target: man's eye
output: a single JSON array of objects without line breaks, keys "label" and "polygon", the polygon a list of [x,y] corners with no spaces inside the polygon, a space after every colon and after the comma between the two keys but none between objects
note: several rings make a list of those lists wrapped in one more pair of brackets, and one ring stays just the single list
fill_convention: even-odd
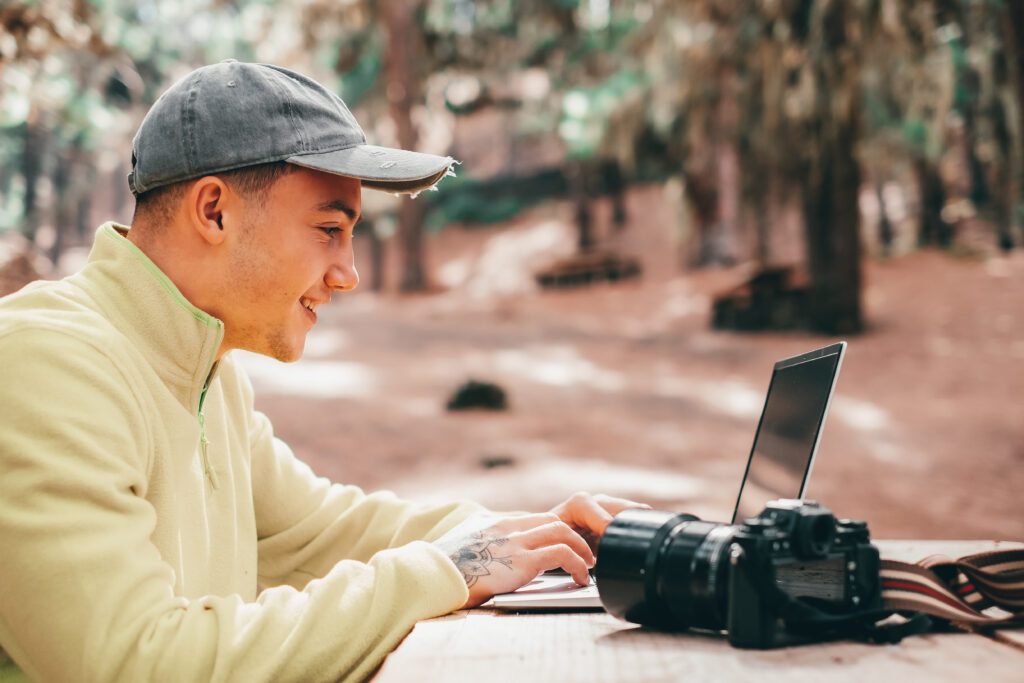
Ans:
[{"label": "man's eye", "polygon": [[337,234],[341,232],[341,228],[335,227],[320,227],[319,229],[323,232],[329,237],[333,237]]}]

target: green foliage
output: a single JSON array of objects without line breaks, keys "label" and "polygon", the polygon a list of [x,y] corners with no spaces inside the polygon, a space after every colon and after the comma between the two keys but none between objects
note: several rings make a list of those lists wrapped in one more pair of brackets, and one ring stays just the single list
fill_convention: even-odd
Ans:
[{"label": "green foliage", "polygon": [[[382,47],[378,41],[370,41],[366,50],[359,59],[354,68],[340,75],[339,96],[351,107],[357,106],[363,98],[379,80],[382,67]],[[344,39],[340,39],[331,45],[331,52],[337,55],[338,44]]]},{"label": "green foliage", "polygon": [[461,192],[435,204],[426,221],[426,228],[436,231],[449,224],[462,223],[486,225],[505,221],[517,215],[521,210],[534,203],[526,198],[512,197],[491,198],[479,193]]},{"label": "green foliage", "polygon": [[[277,18],[287,22],[292,11],[262,0],[195,0],[185,3],[174,0],[90,0],[86,2],[39,2],[15,0],[4,4],[0,24],[0,165],[15,172],[0,173],[3,193],[1,225],[8,228],[21,222],[29,235],[38,227],[28,222],[26,199],[37,179],[16,175],[27,155],[35,156],[41,179],[53,175],[58,167],[73,158],[71,189],[61,194],[35,194],[51,214],[61,201],[72,207],[90,190],[83,178],[95,178],[100,156],[127,158],[128,141],[138,119],[126,115],[126,110],[140,117],[170,81],[189,67],[233,57],[253,61]],[[31,123],[36,133],[27,135],[26,121]]]},{"label": "green foliage", "polygon": [[[723,71],[736,73],[736,101],[744,113],[734,137],[743,153],[783,165],[802,152],[803,133],[813,122],[818,95],[806,77],[815,56],[808,52],[808,19],[820,5],[817,1],[718,3],[707,0],[609,0],[606,4],[568,0],[419,0],[417,44],[426,48],[417,59],[418,106],[438,107],[428,91],[457,76],[477,78],[494,100],[480,99],[507,112],[504,135],[562,145],[570,159],[587,159],[609,154],[608,140],[633,140],[632,168],[677,168],[698,158],[696,147],[710,139],[717,122]],[[352,105],[379,116],[386,111],[384,4],[373,0],[189,0],[90,0],[75,3],[8,0],[0,14],[0,159],[4,215],[18,207],[25,189],[18,181],[27,121],[41,122],[49,134],[44,173],[52,173],[55,156],[70,147],[93,150],[84,173],[91,176],[100,155],[125,157],[126,139],[141,114],[172,79],[193,66],[231,57],[247,60],[297,60]],[[948,148],[942,133],[950,106],[959,113],[986,116],[976,79],[990,87],[992,65],[999,57],[1003,0],[903,3],[853,3],[850,15],[867,47],[860,69],[875,71],[863,89],[863,139],[888,153],[935,159]],[[451,201],[432,201],[432,225],[451,220],[488,222],[506,218],[537,196],[535,187],[523,187],[531,199],[494,195],[482,184],[474,191],[462,190],[462,178],[443,186]],[[551,88],[532,100],[507,87],[528,70],[542,70]],[[879,24],[883,4],[896,16],[888,27]],[[36,23],[30,32],[20,25],[27,16]]]},{"label": "green foliage", "polygon": [[977,94],[974,88],[969,87],[966,77],[970,69],[967,59],[967,55],[960,40],[953,40],[948,44],[952,55],[953,71],[952,77],[954,86],[953,108],[962,113],[976,104]]},{"label": "green foliage", "polygon": [[[32,104],[28,93],[9,86],[11,80],[9,77],[4,85],[4,96],[0,101],[0,129],[7,128],[12,128],[24,125],[32,109]],[[10,67],[6,75],[11,77],[11,72],[18,67]]]},{"label": "green foliage", "polygon": [[864,103],[864,110],[865,122],[869,128],[879,130],[900,124],[898,116],[893,114],[889,109],[884,100],[877,92],[869,92],[865,94]]},{"label": "green foliage", "polygon": [[924,121],[907,119],[902,121],[901,129],[904,142],[911,149],[916,150],[918,154],[924,154],[929,142],[929,137],[926,123]]},{"label": "green foliage", "polygon": [[25,210],[24,203],[24,195],[23,186],[20,186],[11,180],[6,187],[0,187],[0,193],[4,197],[4,201],[0,203],[0,232],[16,229],[19,225]]},{"label": "green foliage", "polygon": [[588,159],[594,157],[607,134],[607,122],[622,103],[628,101],[633,94],[644,87],[647,82],[645,75],[631,70],[624,70],[616,73],[603,82],[588,88],[576,88],[568,91],[563,98],[563,116],[558,130],[567,145],[570,159]]},{"label": "green foliage", "polygon": [[430,201],[430,207],[426,220],[426,227],[431,230],[441,230],[446,224],[461,223],[487,225],[507,220],[534,202],[521,196],[499,194],[494,191],[493,186],[479,181],[467,173],[461,173],[456,177],[445,180],[443,191],[437,194],[431,193],[421,196],[420,200]]}]

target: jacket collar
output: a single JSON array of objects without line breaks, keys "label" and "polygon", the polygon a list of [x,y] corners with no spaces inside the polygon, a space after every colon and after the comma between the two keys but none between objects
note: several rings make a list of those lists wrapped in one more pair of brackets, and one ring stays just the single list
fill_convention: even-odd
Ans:
[{"label": "jacket collar", "polygon": [[88,289],[98,289],[96,298],[105,314],[144,354],[153,368],[186,409],[194,414],[198,412],[203,391],[216,372],[216,355],[224,334],[223,322],[191,304],[165,274],[140,250],[126,238],[128,228],[109,221],[98,229],[86,268],[80,273],[82,286]]}]

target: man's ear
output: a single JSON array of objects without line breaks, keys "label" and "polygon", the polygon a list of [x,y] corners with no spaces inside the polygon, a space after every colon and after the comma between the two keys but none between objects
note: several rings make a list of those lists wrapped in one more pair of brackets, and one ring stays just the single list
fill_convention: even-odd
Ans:
[{"label": "man's ear", "polygon": [[200,236],[211,245],[218,245],[222,243],[225,237],[223,226],[223,220],[225,211],[229,202],[236,198],[226,183],[220,178],[216,176],[205,176],[194,182],[188,192],[187,203],[190,223]]}]

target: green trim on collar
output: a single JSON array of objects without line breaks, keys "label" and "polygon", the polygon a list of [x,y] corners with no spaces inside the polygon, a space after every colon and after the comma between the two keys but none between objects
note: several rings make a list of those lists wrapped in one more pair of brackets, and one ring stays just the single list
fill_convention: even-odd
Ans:
[{"label": "green trim on collar", "polygon": [[127,238],[128,228],[113,222],[109,222],[101,226],[101,234],[108,238],[118,240],[118,244],[127,248],[158,281],[164,288],[175,299],[179,305],[187,311],[195,318],[212,329],[220,330],[223,326],[222,321],[198,308],[188,301],[176,286],[145,253]]}]

